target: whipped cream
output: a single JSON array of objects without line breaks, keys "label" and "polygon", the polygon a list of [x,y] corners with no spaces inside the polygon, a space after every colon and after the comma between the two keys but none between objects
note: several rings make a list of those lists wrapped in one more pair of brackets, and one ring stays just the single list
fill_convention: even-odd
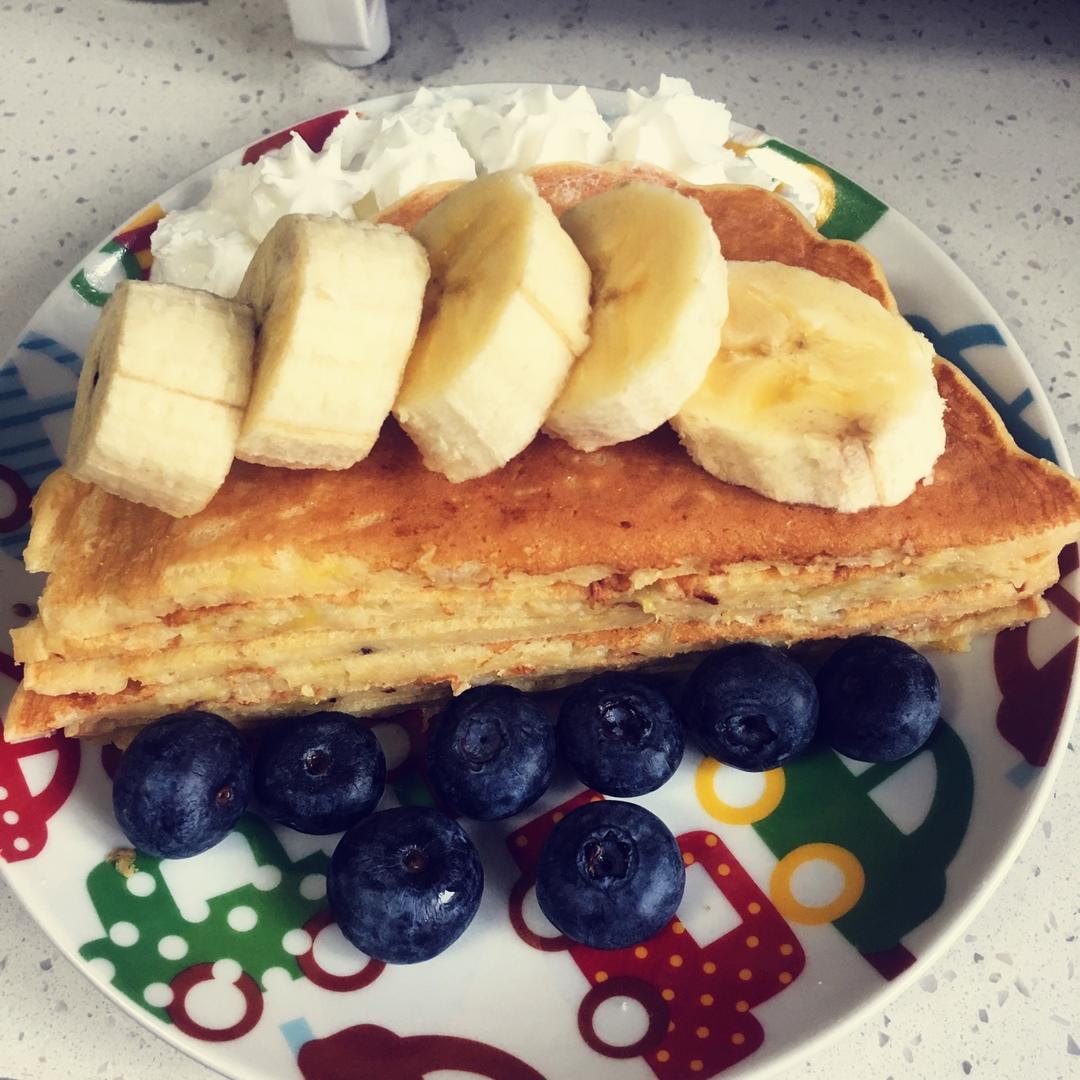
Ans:
[{"label": "whipped cream", "polygon": [[608,160],[611,155],[610,129],[587,90],[582,86],[561,100],[549,86],[514,91],[502,106],[478,106],[461,116],[458,122],[463,141],[485,173],[507,169],[524,170],[540,164],[568,161],[596,164]]},{"label": "whipped cream", "polygon": [[465,99],[441,99],[425,88],[421,88],[410,105],[397,113],[367,121],[371,126],[371,139],[364,155],[361,168],[377,206],[380,210],[420,187],[439,181],[475,179],[477,173],[476,164],[454,127],[473,106]]},{"label": "whipped cream", "polygon": [[167,214],[159,223],[151,239],[151,250],[154,257],[149,280],[205,290],[227,298],[234,297],[257,245],[247,233],[236,227],[236,221],[211,209],[194,209]]},{"label": "whipped cream", "polygon": [[234,297],[257,245],[279,218],[292,212],[345,217],[353,215],[352,205],[370,188],[365,176],[342,168],[342,144],[337,142],[315,155],[296,133],[285,146],[253,163],[222,170],[213,177],[209,192],[193,208],[170,212],[160,221],[151,238],[152,263],[150,280],[204,289],[225,297]]},{"label": "whipped cream", "polygon": [[626,93],[626,114],[613,126],[612,137],[615,159],[657,165],[695,184],[748,183],[770,188],[776,183],[750,161],[735,154],[726,144],[731,137],[731,114],[723,103],[696,96],[688,80],[661,75],[656,93],[650,95],[630,89]]},{"label": "whipped cream", "polygon": [[225,169],[215,175],[209,191],[193,208],[167,213],[153,233],[151,280],[205,289],[226,297],[234,297],[256,247],[277,220],[290,212],[351,217],[360,200],[374,213],[415,189],[440,180],[472,180],[476,175],[476,165],[456,133],[452,122],[474,106],[465,99],[443,99],[422,88],[407,107],[386,116],[366,118],[348,112],[331,133],[321,151],[314,153],[297,133],[286,145],[250,164]]},{"label": "whipped cream", "polygon": [[762,147],[738,155],[726,145],[731,135],[731,114],[722,103],[695,95],[689,81],[661,75],[655,94],[627,90],[625,114],[610,128],[584,86],[560,99],[551,86],[509,91],[481,105],[451,91],[418,90],[411,103],[396,111],[371,118],[349,112],[330,134],[322,150],[314,153],[295,132],[287,145],[253,162],[217,172],[206,195],[192,208],[167,213],[153,234],[151,279],[207,290],[229,298],[235,294],[257,245],[280,217],[290,213],[369,217],[418,188],[440,181],[470,180],[480,173],[565,161],[597,164],[610,160],[652,163],[696,184],[743,183],[781,191],[812,221],[821,194],[803,168]]},{"label": "whipped cream", "polygon": [[820,183],[809,169],[770,147],[762,146],[749,149],[745,155],[764,173],[775,178],[778,185],[775,189],[796,206],[811,223],[815,223],[817,211],[821,203],[822,195]]},{"label": "whipped cream", "polygon": [[261,239],[281,216],[288,213],[349,216],[353,202],[364,194],[368,186],[363,176],[343,169],[341,143],[335,143],[314,155],[301,138],[294,134],[289,143],[278,153],[267,155],[253,165],[257,177],[252,192],[253,206],[249,215],[249,229],[257,239]]}]

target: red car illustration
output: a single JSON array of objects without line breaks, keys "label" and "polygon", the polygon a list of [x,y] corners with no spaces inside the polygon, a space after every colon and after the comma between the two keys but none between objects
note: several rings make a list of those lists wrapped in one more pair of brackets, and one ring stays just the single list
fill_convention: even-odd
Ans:
[{"label": "red car illustration", "polygon": [[[77,741],[68,739],[59,733],[17,744],[5,743],[0,735],[0,860],[14,862],[33,858],[45,848],[48,835],[47,823],[66,801],[75,787],[80,765],[80,747]],[[56,754],[56,759],[51,777],[39,791],[32,792],[22,765],[23,760],[46,754]],[[0,654],[0,673],[17,681],[17,669],[9,654]]]},{"label": "red car illustration", "polygon": [[[678,841],[688,867],[697,862],[739,915],[740,923],[709,944],[698,943],[679,917],[647,942],[624,950],[598,950],[575,944],[562,936],[543,938],[528,927],[523,913],[527,895],[533,886],[540,849],[553,826],[572,809],[603,797],[588,790],[511,834],[506,843],[522,874],[510,893],[510,920],[524,942],[544,951],[568,951],[590,984],[579,1007],[578,1022],[582,1038],[596,1051],[611,1058],[643,1057],[660,1080],[684,1080],[692,1076],[712,1077],[753,1053],[764,1041],[763,1029],[750,1010],[776,995],[797,978],[806,964],[803,949],[780,914],[716,834],[702,829],[680,835]],[[649,1018],[645,1033],[634,1043],[617,1046],[603,1040],[594,1022],[598,1008],[613,997],[637,1000]]]},{"label": "red car illustration", "polygon": [[[1057,738],[1065,712],[1077,658],[1078,638],[1072,637],[1040,668],[1030,658],[1028,643],[1031,626],[1025,625],[998,632],[994,645],[994,671],[1002,696],[997,715],[997,728],[1008,743],[1019,751],[1030,768],[1015,770],[1009,777],[1022,786],[1033,777],[1035,769],[1046,765]],[[1080,625],[1080,601],[1059,581],[1046,592],[1046,599],[1074,624]],[[1080,549],[1074,544],[1061,550],[1058,561],[1061,580],[1080,567]]]},{"label": "red car illustration", "polygon": [[366,1074],[379,1080],[423,1080],[427,1075],[446,1071],[463,1072],[490,1080],[544,1080],[540,1073],[508,1052],[477,1040],[447,1035],[415,1035],[402,1037],[383,1027],[371,1024],[360,1024],[316,1040],[305,1020],[296,1020],[282,1026],[283,1033],[297,1049],[298,1066],[305,1080],[354,1080],[361,1062]]}]

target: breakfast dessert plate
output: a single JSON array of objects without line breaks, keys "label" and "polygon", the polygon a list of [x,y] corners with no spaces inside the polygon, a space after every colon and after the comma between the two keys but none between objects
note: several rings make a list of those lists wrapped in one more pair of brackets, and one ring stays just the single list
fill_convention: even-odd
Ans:
[{"label": "breakfast dessert plate", "polygon": [[[943,719],[922,751],[900,763],[864,765],[821,749],[770,773],[739,773],[689,749],[675,777],[641,801],[679,838],[687,886],[675,920],[645,944],[604,953],[562,938],[539,912],[533,882],[540,847],[556,821],[594,796],[563,771],[540,801],[507,822],[465,823],[482,856],[487,884],[477,919],[460,942],[425,964],[395,967],[363,956],[344,941],[326,906],[326,871],[336,838],[303,835],[250,815],[216,848],[184,861],[130,855],[112,813],[110,786],[120,751],[56,734],[0,747],[0,859],[6,880],[61,950],[125,1010],[182,1049],[229,1076],[416,1080],[431,1073],[508,1080],[589,1076],[625,1080],[760,1076],[793,1063],[900,992],[948,946],[1004,875],[1046,800],[1066,744],[1073,710],[1079,603],[1072,591],[1080,558],[1073,544],[1060,555],[1061,581],[1048,590],[1049,617],[976,639],[969,653],[928,653],[943,684]],[[120,281],[149,275],[151,233],[166,210],[193,205],[216,172],[285,145],[287,132],[223,158],[167,192],[94,252],[40,307],[0,371],[0,477],[6,489],[0,520],[0,579],[5,631],[31,619],[41,583],[22,568],[33,494],[64,455],[78,372],[100,309]],[[735,126],[740,155],[754,148],[827,237],[856,241],[880,260],[900,310],[990,401],[1021,448],[1069,468],[1065,447],[1043,391],[1009,331],[966,277],[905,218],[831,168],[759,132]],[[388,759],[387,805],[431,802],[420,764],[429,728],[421,711],[408,710],[372,721]],[[308,145],[318,150],[347,109],[296,126]],[[368,116],[390,114],[408,103],[402,95],[355,106]],[[609,120],[624,110],[622,96],[597,90],[592,96]],[[481,104],[504,89],[479,85],[454,92]],[[9,698],[19,673],[6,650],[0,657]]]}]

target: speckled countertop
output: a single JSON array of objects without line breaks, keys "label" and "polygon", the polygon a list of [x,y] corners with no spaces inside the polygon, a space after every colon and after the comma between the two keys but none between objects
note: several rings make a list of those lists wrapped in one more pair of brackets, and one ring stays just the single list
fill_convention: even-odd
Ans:
[{"label": "speckled countertop", "polygon": [[[1077,301],[1080,289],[1080,5],[1074,0],[1041,3],[896,0],[727,0],[553,0],[544,4],[493,0],[389,0],[396,45],[390,58],[370,69],[348,72],[292,39],[281,0],[152,3],[147,0],[0,0],[0,341],[6,346],[64,272],[103,236],[166,187],[227,150],[335,104],[429,83],[550,80],[613,87],[654,83],[659,71],[688,76],[698,91],[727,101],[735,116],[804,146],[886,198],[939,243],[979,285],[1012,328],[1050,394],[1074,455],[1080,457],[1080,408],[1074,348],[1080,344]],[[1054,796],[1008,878],[960,941],[929,974],[881,1014],[785,1076],[867,1080],[1029,1076],[1041,1080],[1080,1075],[1080,866],[1080,763],[1070,747]],[[0,884],[0,1078],[201,1078],[213,1075],[137,1026],[76,973]]]}]

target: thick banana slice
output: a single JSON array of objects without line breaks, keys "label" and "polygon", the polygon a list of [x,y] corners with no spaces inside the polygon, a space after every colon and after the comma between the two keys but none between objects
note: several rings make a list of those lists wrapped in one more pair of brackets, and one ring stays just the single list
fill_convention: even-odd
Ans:
[{"label": "thick banana slice", "polygon": [[717,236],[699,202],[669,189],[634,181],[588,199],[566,212],[560,220],[593,271],[593,303],[589,346],[574,367],[545,424],[545,430],[586,451],[638,438],[669,420],[700,385],[720,345],[721,331],[727,312],[727,275]]},{"label": "thick banana slice", "polygon": [[433,278],[427,309],[394,411],[397,418],[419,448],[427,467],[457,482],[484,475],[502,466],[531,442],[564,384],[574,358],[587,346],[590,278],[589,268],[530,179],[518,173],[500,171],[467,184],[447,195],[412,231],[428,250]]},{"label": "thick banana slice", "polygon": [[180,518],[203,510],[223,482],[230,468],[250,387],[254,331],[250,307],[203,292],[171,285],[129,280],[120,284],[102,311],[81,371],[66,461],[70,474],[129,500],[150,505]]},{"label": "thick banana slice", "polygon": [[943,404],[933,375],[933,346],[903,320],[854,287],[804,269],[771,262],[728,262],[730,311],[719,351],[703,384],[672,421],[691,457],[713,475],[783,502],[812,504],[848,512],[900,503],[929,475],[945,444]]},{"label": "thick banana slice", "polygon": [[288,214],[277,222],[259,246],[236,296],[253,306],[258,327],[254,384],[236,455],[246,461],[295,468],[344,469],[368,455],[393,404],[418,327],[429,270],[422,246],[400,228],[330,217]]}]

